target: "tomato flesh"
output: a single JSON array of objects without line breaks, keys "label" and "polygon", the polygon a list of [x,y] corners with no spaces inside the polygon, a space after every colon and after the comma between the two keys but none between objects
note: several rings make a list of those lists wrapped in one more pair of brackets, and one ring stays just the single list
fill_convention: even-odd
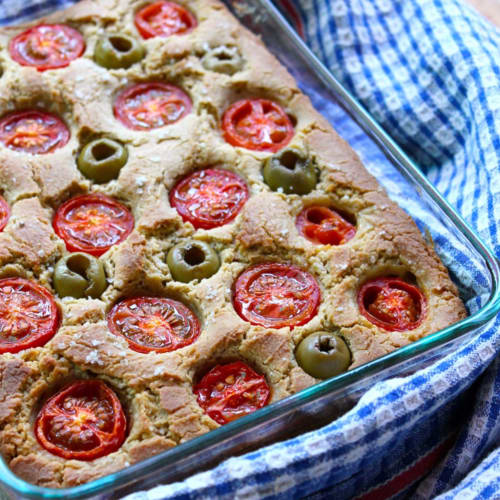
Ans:
[{"label": "tomato flesh", "polygon": [[297,227],[301,234],[314,243],[336,245],[341,245],[352,239],[356,233],[355,227],[335,211],[327,207],[321,206],[312,206],[304,209],[298,216],[296,222]]},{"label": "tomato flesh", "polygon": [[0,195],[0,232],[4,229],[7,224],[10,217],[10,209],[5,199]]},{"label": "tomato flesh", "polygon": [[47,113],[34,110],[23,111],[10,113],[0,119],[0,142],[6,147],[15,151],[33,154],[45,154],[53,152],[55,149],[63,147],[69,141],[70,135],[69,129],[57,116]]},{"label": "tomato flesh", "polygon": [[317,312],[321,296],[319,286],[313,276],[300,268],[290,265],[278,263],[267,263],[253,266],[244,271],[235,282],[233,294],[233,302],[236,312],[245,320],[255,325],[259,325],[264,327],[279,328],[287,326],[291,328],[307,323]]},{"label": "tomato flesh", "polygon": [[81,56],[85,49],[85,43],[83,37],[77,30],[65,25],[56,24],[54,25],[39,25],[31,28],[19,34],[10,41],[9,46],[9,51],[13,60],[24,66],[31,66],[36,68],[40,71],[62,68],[67,66],[75,59]]},{"label": "tomato flesh", "polygon": [[126,432],[126,418],[121,404],[115,393],[105,384],[98,380],[78,380],[68,385],[46,401],[38,415],[35,424],[35,434],[40,444],[49,452],[63,458],[90,461],[116,451],[124,443]]},{"label": "tomato flesh", "polygon": [[130,348],[138,352],[147,353],[151,351],[160,352],[169,352],[189,345],[197,339],[200,333],[200,324],[194,313],[182,303],[168,298],[146,297],[137,297],[119,302],[112,308],[108,316],[108,326],[113,333],[125,337],[129,344]]},{"label": "tomato flesh", "polygon": [[225,170],[213,169],[206,169],[194,173],[181,180],[170,193],[170,204],[176,208],[184,221],[191,222],[195,228],[211,229],[231,222],[241,210],[249,196],[247,185],[241,177],[234,173]]},{"label": "tomato flesh", "polygon": [[68,251],[73,251],[85,252],[95,256],[100,256],[113,246],[125,240],[134,227],[134,220],[132,215],[126,207],[109,197],[102,195],[82,195],[70,199],[59,207],[54,218],[53,225],[56,234],[64,240]]},{"label": "tomato flesh", "polygon": [[372,323],[388,331],[402,331],[416,329],[423,320],[426,310],[426,298],[418,288],[398,278],[388,277],[369,281],[362,286],[358,294],[358,303],[361,313]]},{"label": "tomato flesh", "polygon": [[15,353],[25,349],[42,346],[53,337],[59,326],[59,311],[52,295],[47,289],[31,281],[21,278],[8,278],[0,280],[0,353]]},{"label": "tomato flesh", "polygon": [[185,34],[193,30],[197,25],[196,18],[187,10],[174,2],[166,1],[158,1],[139,10],[135,17],[135,23],[136,27],[143,38],[148,39],[154,37],[168,37],[175,34]]},{"label": "tomato flesh", "polygon": [[242,147],[246,149],[269,152],[275,152],[285,147],[290,141],[294,134],[293,124],[281,106],[271,101],[263,99],[246,99],[237,102],[227,109],[223,117],[222,124],[225,140],[234,146]]},{"label": "tomato flesh", "polygon": [[159,82],[136,84],[124,90],[118,97],[114,106],[115,117],[125,126],[134,130],[149,130],[170,125],[178,121],[188,114],[192,108],[191,99],[179,88],[172,85]]},{"label": "tomato flesh", "polygon": [[264,377],[256,372],[242,361],[216,366],[206,374],[194,388],[198,403],[211,418],[222,425],[253,412],[268,404],[270,396],[270,388]]}]

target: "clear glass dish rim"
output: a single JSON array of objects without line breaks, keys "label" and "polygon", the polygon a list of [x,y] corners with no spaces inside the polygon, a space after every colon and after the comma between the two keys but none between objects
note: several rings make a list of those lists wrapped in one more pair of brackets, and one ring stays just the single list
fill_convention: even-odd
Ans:
[{"label": "clear glass dish rim", "polygon": [[[368,376],[395,365],[483,326],[500,311],[500,269],[498,261],[492,252],[426,178],[417,166],[362,106],[321,63],[287,22],[270,0],[253,0],[261,7],[286,31],[294,48],[307,57],[323,82],[333,90],[339,102],[345,110],[393,161],[401,167],[434,201],[484,260],[489,270],[492,287],[490,296],[486,304],[474,314],[457,323],[388,354],[332,379],[326,380],[240,419],[117,472],[76,487],[58,489],[35,486],[15,476],[0,456],[0,483],[17,494],[27,498],[74,499],[96,495],[138,479],[143,475],[168,465],[235,435],[253,426],[293,410],[326,394],[341,390]],[[227,5],[230,0],[223,0]]]}]

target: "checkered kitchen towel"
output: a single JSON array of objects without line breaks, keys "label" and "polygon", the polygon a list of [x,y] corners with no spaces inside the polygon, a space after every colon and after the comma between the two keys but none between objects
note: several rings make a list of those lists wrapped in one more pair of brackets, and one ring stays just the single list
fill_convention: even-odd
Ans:
[{"label": "checkered kitchen towel", "polygon": [[[131,495],[128,500],[207,498],[298,498],[309,495],[313,498],[414,498],[479,499],[500,498],[500,359],[495,357],[500,350],[500,321],[446,358],[412,376],[383,382],[371,389],[349,413],[324,428],[222,463],[215,469],[174,484]],[[275,0],[318,56],[422,167],[431,180],[500,257],[500,72],[500,33],[459,0]],[[74,3],[70,0],[0,0],[0,23],[10,23]],[[347,139],[367,159],[384,162],[367,138],[355,130]],[[416,481],[431,468],[433,472],[422,481]],[[336,128],[343,130],[342,113]]]}]

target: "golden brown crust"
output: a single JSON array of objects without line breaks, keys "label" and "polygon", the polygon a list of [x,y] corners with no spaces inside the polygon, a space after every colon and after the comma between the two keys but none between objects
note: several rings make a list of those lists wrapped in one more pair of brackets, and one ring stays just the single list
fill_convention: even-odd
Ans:
[{"label": "golden brown crust", "polygon": [[[0,29],[3,75],[0,80],[0,116],[15,109],[37,107],[60,115],[72,132],[69,144],[49,155],[30,156],[0,147],[0,191],[12,208],[12,217],[0,237],[0,277],[19,276],[35,279],[52,291],[53,264],[67,251],[52,229],[52,217],[59,204],[78,193],[99,192],[117,198],[132,210],[136,227],[128,239],[102,256],[109,285],[100,299],[58,299],[63,321],[57,334],[44,346],[0,358],[0,449],[14,472],[24,479],[43,486],[59,487],[80,484],[120,469],[219,426],[201,410],[191,389],[202,373],[220,361],[242,359],[264,374],[272,389],[272,402],[317,383],[297,365],[293,351],[302,338],[318,330],[339,329],[353,352],[352,368],[462,319],[466,312],[443,265],[410,218],[396,206],[362,165],[358,157],[313,108],[308,98],[300,93],[293,79],[256,37],[241,26],[218,0],[179,0],[196,15],[200,24],[191,34],[145,40],[146,58],[128,69],[106,70],[91,59],[96,41],[103,32],[123,32],[139,38],[133,23],[133,14],[145,0],[85,0],[48,18],[44,22],[69,23],[81,32],[86,42],[85,54],[66,68],[42,73],[13,63],[6,49],[9,39],[27,26]],[[41,403],[67,381],[79,377],[100,377],[114,388],[127,409],[131,429],[120,450],[89,463],[55,457],[40,447],[33,433],[33,418]],[[245,97],[264,97],[278,102],[297,121],[292,145],[310,152],[322,176],[315,191],[302,197],[271,192],[261,178],[262,162],[270,154],[234,148],[224,141],[219,129],[222,115],[230,104]],[[231,300],[231,288],[237,276],[250,264],[271,260],[290,262],[309,270],[319,282],[323,299],[318,314],[304,326],[274,330],[249,325],[235,313]],[[183,301],[198,313],[203,329],[196,343],[173,352],[142,354],[130,350],[125,340],[109,333],[105,315],[120,298],[140,294],[167,296]],[[237,172],[247,181],[251,195],[240,215],[230,224],[211,230],[196,230],[169,205],[168,194],[182,175],[211,165]],[[412,275],[428,299],[428,313],[421,326],[409,332],[386,332],[362,317],[356,303],[357,290],[368,278],[386,273]],[[117,94],[130,83],[157,80],[181,86],[193,100],[193,112],[178,123],[146,133],[127,129],[113,117],[112,104]],[[339,247],[314,245],[299,235],[294,218],[307,205],[325,203],[357,215],[357,237]],[[209,279],[185,284],[173,281],[164,257],[175,243],[190,237],[209,242],[221,256],[221,269]],[[74,159],[82,146],[94,137],[114,137],[128,146],[129,159],[116,181],[98,185],[81,176]],[[208,48],[224,44],[237,47],[245,61],[242,69],[231,76],[206,70],[200,61]]]}]

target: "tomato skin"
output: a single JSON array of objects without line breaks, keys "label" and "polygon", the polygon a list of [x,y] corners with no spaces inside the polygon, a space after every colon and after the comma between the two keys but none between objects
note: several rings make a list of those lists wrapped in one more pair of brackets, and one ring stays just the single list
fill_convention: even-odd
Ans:
[{"label": "tomato skin", "polygon": [[173,124],[185,117],[192,110],[192,102],[188,95],[181,89],[173,85],[160,82],[151,82],[132,85],[121,92],[116,99],[114,106],[114,115],[125,127],[139,131],[145,131]]},{"label": "tomato skin", "polygon": [[[55,335],[60,323],[60,313],[52,294],[45,288],[31,281],[21,278],[6,278],[0,280],[0,354],[9,353],[16,353],[25,349],[43,346]],[[20,333],[25,332],[24,336],[13,342],[6,341],[5,336],[8,327],[12,327],[13,321],[17,327],[9,336],[18,338]]]},{"label": "tomato skin", "polygon": [[355,227],[335,211],[327,207],[321,206],[310,206],[302,210],[297,217],[296,221],[296,225],[300,233],[306,238],[315,243],[321,244],[340,245],[345,243],[353,238],[356,233]]},{"label": "tomato skin", "polygon": [[7,224],[10,217],[10,208],[5,199],[0,195],[0,232],[4,229]]},{"label": "tomato skin", "polygon": [[68,26],[59,24],[51,25],[44,25],[42,24],[31,28],[19,34],[12,39],[9,44],[9,51],[13,60],[24,66],[33,66],[39,71],[63,68],[67,66],[75,59],[81,56],[85,49],[85,43],[81,34],[76,30]]},{"label": "tomato skin", "polygon": [[276,152],[286,146],[294,136],[294,126],[282,107],[272,101],[263,99],[245,99],[237,102],[230,106],[223,115],[222,126],[225,140],[233,146],[264,152]]},{"label": "tomato skin", "polygon": [[252,324],[270,328],[294,327],[302,325],[310,321],[318,309],[321,297],[319,285],[311,274],[295,266],[279,263],[266,263],[252,266],[241,273],[233,286],[233,306],[242,319]]},{"label": "tomato skin", "polygon": [[77,380],[66,386],[46,401],[39,412],[35,422],[35,434],[40,445],[54,455],[70,460],[91,461],[111,453],[120,448],[126,437],[127,424],[125,415],[121,404],[117,396],[106,384],[99,380]]},{"label": "tomato skin", "polygon": [[197,229],[210,229],[224,225],[234,220],[248,199],[249,193],[246,183],[240,176],[232,172],[220,169],[206,169],[190,174],[179,182],[170,193],[170,203],[178,212],[184,220],[190,222]]},{"label": "tomato skin", "polygon": [[270,398],[270,388],[264,377],[256,372],[242,361],[237,361],[223,365],[218,365],[208,372],[193,389],[197,397],[198,403],[211,418],[221,425],[228,423],[236,419],[249,414],[267,405]]},{"label": "tomato skin", "polygon": [[108,327],[111,332],[126,339],[131,349],[139,353],[160,352],[170,352],[189,345],[195,341],[200,334],[200,326],[198,318],[189,308],[182,303],[168,298],[152,297],[137,297],[123,300],[114,305],[108,314]]},{"label": "tomato skin", "polygon": [[35,110],[26,110],[24,111],[18,111],[7,114],[0,119],[0,142],[6,147],[15,151],[33,154],[46,154],[64,146],[68,143],[70,137],[70,133],[68,128],[61,119],[52,114]]},{"label": "tomato skin", "polygon": [[[57,235],[64,240],[68,251],[73,252],[85,252],[95,256],[100,256],[113,246],[125,240],[134,228],[134,220],[132,215],[126,207],[108,196],[97,194],[74,196],[59,207],[53,219],[53,227]],[[84,238],[83,230],[90,231],[90,217],[95,217],[95,228],[114,229],[108,237],[107,244],[95,245],[90,237]],[[89,210],[94,210],[95,214],[88,214]],[[72,229],[72,224],[76,225],[76,229]],[[99,222],[99,218],[105,219]]]},{"label": "tomato skin", "polygon": [[197,21],[193,14],[186,9],[173,2],[167,1],[158,1],[146,6],[138,11],[135,17],[135,25],[141,35],[145,40],[154,37],[168,37],[175,34],[186,34],[193,30],[197,25]]},{"label": "tomato skin", "polygon": [[385,277],[369,281],[360,288],[357,299],[360,311],[370,322],[387,331],[404,331],[416,329],[422,322],[427,312],[427,300],[419,288],[395,277]]}]

